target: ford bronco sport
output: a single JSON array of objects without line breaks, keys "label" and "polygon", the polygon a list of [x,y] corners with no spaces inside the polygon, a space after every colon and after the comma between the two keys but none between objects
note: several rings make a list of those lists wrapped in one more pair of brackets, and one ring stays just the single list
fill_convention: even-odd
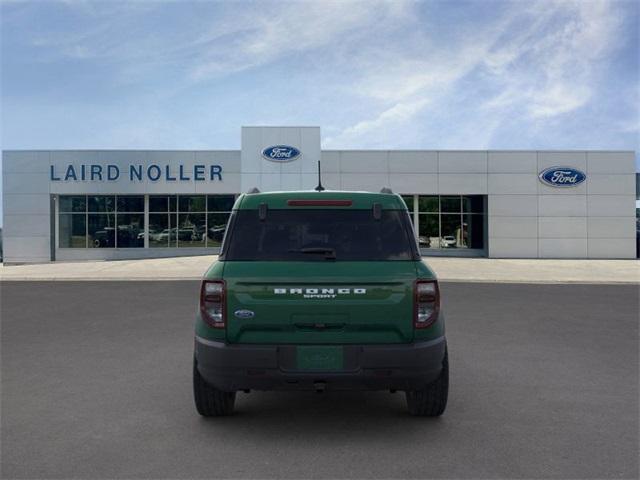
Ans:
[{"label": "ford bronco sport", "polygon": [[385,190],[381,193],[323,191],[253,193],[241,195],[235,203],[218,259],[207,271],[201,284],[200,305],[196,323],[193,380],[196,409],[203,417],[232,414],[236,391],[263,390],[343,390],[347,389],[405,391],[409,413],[414,415],[439,416],[445,411],[448,392],[448,358],[439,288],[435,275],[421,259],[408,211],[401,197]]}]

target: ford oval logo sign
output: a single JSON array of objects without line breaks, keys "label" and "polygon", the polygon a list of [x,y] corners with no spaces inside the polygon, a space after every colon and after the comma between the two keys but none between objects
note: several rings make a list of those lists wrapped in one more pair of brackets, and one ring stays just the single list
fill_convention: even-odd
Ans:
[{"label": "ford oval logo sign", "polygon": [[551,167],[542,171],[539,175],[540,180],[546,184],[555,187],[573,187],[580,184],[586,180],[586,174],[579,170],[569,167]]},{"label": "ford oval logo sign", "polygon": [[262,150],[262,156],[268,160],[276,162],[288,162],[292,161],[301,156],[301,151],[294,147],[286,145],[274,145],[266,148]]},{"label": "ford oval logo sign", "polygon": [[246,319],[252,318],[256,315],[253,311],[249,310],[243,310],[237,310],[233,313],[237,318]]}]

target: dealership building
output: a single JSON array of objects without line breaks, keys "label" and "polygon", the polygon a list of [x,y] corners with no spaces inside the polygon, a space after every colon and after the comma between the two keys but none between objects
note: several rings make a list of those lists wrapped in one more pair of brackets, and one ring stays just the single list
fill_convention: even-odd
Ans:
[{"label": "dealership building", "polygon": [[256,188],[262,191],[312,190],[318,183],[318,160],[321,165],[324,194],[331,197],[331,190],[380,191],[384,186],[403,196],[408,207],[423,254],[427,255],[484,256],[499,258],[636,258],[636,197],[635,152],[631,151],[502,151],[368,150],[321,150],[320,127],[242,127],[240,150],[39,150],[3,152],[3,246],[5,263],[17,263],[161,257],[217,253],[236,196]]}]

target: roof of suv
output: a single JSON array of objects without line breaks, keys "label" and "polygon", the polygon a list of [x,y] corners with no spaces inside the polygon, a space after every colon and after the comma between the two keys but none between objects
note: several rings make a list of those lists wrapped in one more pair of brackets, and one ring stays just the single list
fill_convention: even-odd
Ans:
[{"label": "roof of suv", "polygon": [[237,200],[234,206],[234,210],[257,209],[262,204],[266,204],[267,208],[276,209],[310,208],[363,209],[372,209],[374,204],[380,204],[382,209],[398,210],[407,208],[403,200],[398,194],[388,193],[359,192],[349,191],[334,191],[326,190],[321,192],[313,191],[292,191],[242,194]]}]

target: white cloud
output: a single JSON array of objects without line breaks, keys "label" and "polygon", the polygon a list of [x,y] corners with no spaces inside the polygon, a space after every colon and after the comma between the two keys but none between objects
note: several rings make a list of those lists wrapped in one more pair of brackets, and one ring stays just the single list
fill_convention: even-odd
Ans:
[{"label": "white cloud", "polygon": [[373,131],[377,131],[383,128],[387,128],[391,125],[400,124],[410,119],[417,113],[423,109],[428,103],[428,99],[423,99],[415,102],[405,103],[398,103],[379,114],[376,118],[369,120],[364,120],[343,130],[337,137],[327,137],[323,143],[326,148],[331,148],[341,144],[351,138],[358,137]]},{"label": "white cloud", "polygon": [[572,85],[567,82],[558,81],[551,84],[542,91],[532,93],[529,99],[530,103],[528,110],[532,117],[551,117],[570,112],[586,104],[591,97],[592,92],[589,86],[582,84]]},{"label": "white cloud", "polygon": [[[335,147],[356,144],[388,130],[409,123],[427,107],[443,110],[446,103],[456,102],[456,97],[468,95],[460,84],[473,73],[472,87],[477,93],[468,99],[479,106],[473,122],[476,130],[486,130],[486,134],[478,133],[475,137],[488,140],[500,122],[508,122],[514,115],[527,116],[532,120],[554,117],[574,111],[590,102],[599,82],[598,67],[617,44],[616,34],[624,18],[617,4],[606,1],[564,1],[553,2],[512,3],[504,14],[486,26],[474,25],[474,32],[461,34],[451,46],[426,34],[413,40],[424,47],[403,44],[405,55],[398,55],[398,50],[391,51],[396,58],[386,71],[369,70],[362,75],[364,79],[358,86],[358,93],[383,104],[372,115],[344,128],[325,142]],[[404,105],[414,105],[410,112],[399,116],[393,113],[399,110],[405,112]]]},{"label": "white cloud", "polygon": [[[166,21],[157,29],[144,24],[145,17],[169,3],[161,2],[99,2],[87,0],[63,0],[62,4],[77,17],[73,30],[51,28],[35,35],[30,42],[35,46],[47,50],[52,57],[59,56],[77,59],[95,59],[120,63],[135,62],[140,64],[181,63],[191,79],[202,80],[219,77],[274,62],[286,56],[334,45],[377,28],[381,30],[407,17],[410,0],[292,1],[209,3],[206,16],[198,16],[199,2],[185,3],[180,12],[187,18],[192,15],[190,27],[168,32]],[[86,21],[76,21],[85,17]]]},{"label": "white cloud", "polygon": [[[467,12],[459,5],[405,1],[187,2],[178,5],[172,2],[101,2],[86,0],[67,0],[64,4],[66,24],[41,21],[18,35],[33,46],[38,60],[89,62],[109,72],[102,91],[112,88],[119,94],[133,84],[132,95],[143,96],[152,104],[175,104],[174,99],[184,100],[181,112],[215,110],[220,95],[229,95],[227,108],[254,98],[257,106],[237,109],[234,122],[271,117],[257,105],[270,103],[252,75],[271,82],[290,117],[277,119],[321,123],[326,134],[324,145],[334,148],[380,145],[390,141],[389,147],[414,147],[420,141],[453,148],[480,148],[489,144],[502,126],[517,123],[529,131],[566,120],[569,113],[601,101],[604,70],[620,39],[618,33],[625,20],[625,4],[602,1],[545,1],[492,3],[492,14],[474,20],[473,13],[485,7],[472,1]],[[18,21],[31,25],[29,16],[38,16],[38,3],[27,4]],[[238,93],[224,77],[236,73],[246,92]],[[152,137],[152,132],[143,129],[132,137]],[[166,122],[176,115],[167,107]],[[295,114],[309,104],[308,114]],[[442,9],[450,15],[439,18]],[[287,96],[289,86],[295,95]],[[279,69],[283,64],[292,70]]]},{"label": "white cloud", "polygon": [[625,121],[621,121],[617,123],[618,127],[618,131],[625,133],[635,133],[640,139],[640,116],[636,112],[635,118]]},{"label": "white cloud", "polygon": [[597,85],[596,68],[599,63],[616,45],[616,32],[622,21],[622,16],[615,6],[606,1],[588,2],[561,2],[546,10],[531,27],[520,32],[507,45],[496,48],[485,62],[488,69],[502,85],[502,93],[484,103],[485,108],[502,108],[509,104],[523,109],[533,118],[557,116],[580,108],[589,102]]},{"label": "white cloud", "polygon": [[[399,1],[379,1],[358,1],[304,2],[264,4],[260,11],[248,10],[234,12],[232,17],[215,23],[210,29],[210,34],[199,41],[200,45],[207,45],[208,52],[202,56],[192,72],[193,78],[200,79],[227,74],[267,64],[285,56],[301,52],[306,52],[343,41],[344,38],[363,30],[373,29],[404,15],[407,2],[403,0]],[[220,34],[221,31],[226,32],[223,39]]]},{"label": "white cloud", "polygon": [[434,49],[433,53],[423,53],[422,58],[389,60],[384,71],[364,70],[354,89],[354,93],[383,106],[371,119],[364,119],[325,139],[325,146],[337,147],[343,145],[355,145],[362,141],[365,136],[376,137],[392,128],[397,128],[409,122],[429,105],[433,105],[450,96],[457,82],[478,65],[478,61],[490,46],[488,40],[471,42],[457,50],[447,50],[444,45],[440,51]]}]

